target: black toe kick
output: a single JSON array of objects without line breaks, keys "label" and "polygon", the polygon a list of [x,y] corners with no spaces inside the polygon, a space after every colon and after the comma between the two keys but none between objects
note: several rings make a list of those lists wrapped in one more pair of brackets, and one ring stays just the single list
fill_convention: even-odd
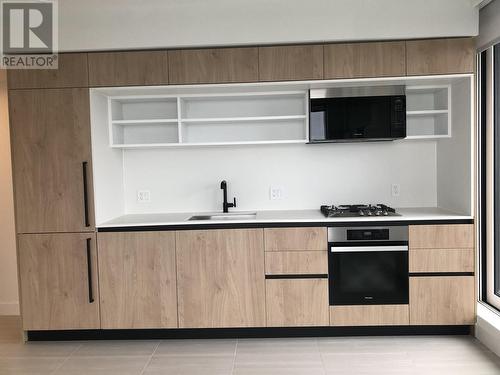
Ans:
[{"label": "black toe kick", "polygon": [[210,339],[233,338],[270,338],[303,337],[334,337],[357,336],[391,336],[414,335],[471,335],[473,326],[381,326],[359,327],[291,327],[267,328],[224,328],[202,329],[151,329],[85,330],[43,331],[27,331],[28,341],[60,341],[83,340],[114,340],[181,339]]}]

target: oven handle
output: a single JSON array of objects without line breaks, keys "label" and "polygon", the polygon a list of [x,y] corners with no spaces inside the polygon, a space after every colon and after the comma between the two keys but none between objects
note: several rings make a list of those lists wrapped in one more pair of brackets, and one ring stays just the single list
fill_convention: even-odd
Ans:
[{"label": "oven handle", "polygon": [[408,251],[408,246],[351,246],[353,247],[347,246],[331,246],[329,250],[333,253],[342,252],[379,252],[400,251]]}]

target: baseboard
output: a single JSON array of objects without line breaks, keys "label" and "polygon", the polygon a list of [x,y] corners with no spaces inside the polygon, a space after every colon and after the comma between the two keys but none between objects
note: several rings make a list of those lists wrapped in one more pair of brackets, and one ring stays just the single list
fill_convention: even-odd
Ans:
[{"label": "baseboard", "polygon": [[109,340],[184,339],[245,338],[308,337],[331,337],[354,336],[388,336],[411,335],[470,335],[472,326],[375,326],[373,327],[294,327],[272,328],[223,328],[201,329],[165,329],[107,330],[80,330],[58,331],[27,331],[28,341],[53,341],[76,340]]},{"label": "baseboard", "polygon": [[498,314],[488,307],[480,303],[479,303],[477,307],[477,322],[475,328],[475,334],[476,338],[480,341],[492,351],[500,357],[500,314]]},{"label": "baseboard", "polygon": [[0,302],[0,316],[7,315],[12,316],[16,315],[20,315],[20,311],[19,304],[18,302],[3,302],[5,303]]}]

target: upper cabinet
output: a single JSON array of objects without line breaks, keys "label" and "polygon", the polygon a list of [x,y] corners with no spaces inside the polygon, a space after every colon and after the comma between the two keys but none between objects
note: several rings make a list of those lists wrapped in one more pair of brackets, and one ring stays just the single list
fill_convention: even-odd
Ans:
[{"label": "upper cabinet", "polygon": [[88,89],[44,89],[42,90],[14,90],[9,93],[13,168],[17,229],[18,233],[65,232],[93,231],[94,226],[93,212],[89,106]]},{"label": "upper cabinet", "polygon": [[168,52],[169,60],[169,79],[171,84],[190,84],[213,83],[250,82],[258,81],[258,48],[219,48],[217,49],[206,49],[176,50]]},{"label": "upper cabinet", "polygon": [[54,88],[77,87],[88,87],[88,81],[87,58],[87,53],[66,53],[58,55],[58,69],[12,69],[8,70],[8,89],[14,89],[37,88]]},{"label": "upper cabinet", "polygon": [[89,53],[88,57],[89,71],[89,83],[90,87],[105,86],[155,85],[168,84],[168,55],[167,51],[137,51],[133,52],[107,52]]},{"label": "upper cabinet", "polygon": [[281,46],[259,47],[259,81],[303,80],[323,79],[323,45],[301,45],[299,46]]},{"label": "upper cabinet", "polygon": [[404,76],[406,72],[405,59],[405,42],[373,42],[371,43],[359,43],[335,44],[325,45],[324,54],[324,79],[349,78],[371,77],[392,76]]},{"label": "upper cabinet", "polygon": [[474,64],[475,48],[473,38],[456,38],[452,39],[418,40],[406,42],[407,58],[407,75],[414,75],[445,74],[464,73],[472,73],[474,70]]}]

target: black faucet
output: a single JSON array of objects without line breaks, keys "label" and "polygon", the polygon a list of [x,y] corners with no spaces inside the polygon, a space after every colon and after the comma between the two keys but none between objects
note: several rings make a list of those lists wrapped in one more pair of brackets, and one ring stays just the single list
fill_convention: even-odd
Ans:
[{"label": "black faucet", "polygon": [[232,207],[236,207],[236,198],[233,198],[233,203],[228,203],[227,200],[227,183],[224,179],[221,183],[220,187],[223,191],[223,211],[224,213],[228,213],[228,208]]}]

